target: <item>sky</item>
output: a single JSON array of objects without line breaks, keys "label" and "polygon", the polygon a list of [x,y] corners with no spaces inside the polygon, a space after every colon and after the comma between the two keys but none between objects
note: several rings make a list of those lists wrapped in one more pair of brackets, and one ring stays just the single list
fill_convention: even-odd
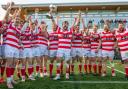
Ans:
[{"label": "sky", "polygon": [[74,3],[87,2],[116,2],[127,1],[128,3],[128,0],[0,0],[0,20],[2,20],[4,16],[6,11],[4,11],[1,7],[2,4],[6,4],[7,2],[11,2],[12,1],[16,4],[36,4],[41,3],[39,4],[44,3]]}]

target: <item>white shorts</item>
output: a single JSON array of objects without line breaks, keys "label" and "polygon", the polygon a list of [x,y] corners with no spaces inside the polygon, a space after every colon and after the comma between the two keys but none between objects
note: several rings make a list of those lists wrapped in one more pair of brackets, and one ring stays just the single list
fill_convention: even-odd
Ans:
[{"label": "white shorts", "polygon": [[56,57],[57,55],[57,50],[49,50],[49,57]]},{"label": "white shorts", "polygon": [[114,57],[114,51],[108,51],[102,50],[102,57],[108,57],[113,59]]},{"label": "white shorts", "polygon": [[72,48],[71,51],[71,56],[74,57],[78,56],[81,57],[83,56],[82,49],[83,48]]},{"label": "white shorts", "polygon": [[33,55],[32,48],[24,48],[22,52],[23,52],[22,55],[23,53],[23,58],[28,58],[26,57],[31,58],[33,57]]},{"label": "white shorts", "polygon": [[5,56],[5,45],[2,45],[1,52],[2,58],[6,57]]},{"label": "white shorts", "polygon": [[125,51],[121,52],[122,61],[123,60],[127,60],[128,58],[128,51]]},{"label": "white shorts", "polygon": [[95,51],[96,50],[91,50],[91,57],[102,57],[102,53],[101,48],[98,52],[97,54]]},{"label": "white shorts", "polygon": [[65,61],[67,61],[71,59],[71,49],[58,49],[57,52],[57,57],[61,57],[64,58]]},{"label": "white shorts", "polygon": [[0,45],[0,57],[2,57],[2,45]]},{"label": "white shorts", "polygon": [[5,45],[5,57],[8,58],[19,58],[19,49],[8,45]]},{"label": "white shorts", "polygon": [[48,55],[48,47],[46,46],[39,46],[40,56]]},{"label": "white shorts", "polygon": [[32,50],[33,57],[40,57],[40,48],[38,47],[33,47]]},{"label": "white shorts", "polygon": [[82,52],[84,57],[91,57],[91,51],[84,48],[83,47]]},{"label": "white shorts", "polygon": [[3,56],[2,51],[2,45],[0,45],[0,58],[1,60]]},{"label": "white shorts", "polygon": [[23,49],[19,49],[19,58],[23,58]]}]

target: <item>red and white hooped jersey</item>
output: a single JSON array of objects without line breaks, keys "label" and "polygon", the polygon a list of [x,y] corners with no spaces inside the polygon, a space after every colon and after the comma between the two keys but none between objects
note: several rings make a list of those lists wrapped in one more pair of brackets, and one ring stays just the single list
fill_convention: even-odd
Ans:
[{"label": "red and white hooped jersey", "polygon": [[46,37],[42,34],[41,35],[41,30],[42,29],[38,28],[38,33],[36,34],[37,36],[37,40],[36,38],[37,42],[37,45],[40,46],[48,46],[48,38]]},{"label": "red and white hooped jersey", "polygon": [[90,36],[83,36],[83,48],[88,50],[92,49],[91,48]]},{"label": "red and white hooped jersey", "polygon": [[53,32],[49,34],[49,50],[57,50],[58,48],[58,33],[57,32]]},{"label": "red and white hooped jersey", "polygon": [[21,35],[20,29],[15,27],[12,22],[6,32],[6,37],[5,44],[8,45],[13,46],[11,47],[19,48],[20,47],[19,43],[20,39],[19,41],[20,37],[20,33]]},{"label": "red and white hooped jersey", "polygon": [[1,41],[2,43],[0,44],[5,44],[6,36],[7,30],[9,27],[11,23],[11,21],[8,22],[3,24],[2,20],[1,22],[0,20],[0,28],[3,28],[3,30],[1,34],[3,35],[1,36],[3,41]]},{"label": "red and white hooped jersey", "polygon": [[82,43],[83,39],[82,41],[83,35],[80,33],[76,33],[72,36],[74,36],[74,39],[72,41],[72,48],[82,48]]},{"label": "red and white hooped jersey", "polygon": [[122,31],[124,32],[119,32],[118,29],[116,32],[115,30],[115,35],[118,43],[118,47],[119,47],[121,52],[123,52],[128,51],[128,31],[126,30]]},{"label": "red and white hooped jersey", "polygon": [[71,45],[72,37],[72,32],[67,30],[65,31],[60,31],[60,30],[59,28],[58,35],[58,40],[59,38],[58,42],[59,40],[58,47],[58,48],[65,49],[71,49]]},{"label": "red and white hooped jersey", "polygon": [[113,33],[111,31],[107,32],[103,31],[103,33],[102,31],[100,36],[102,43],[101,42],[102,47],[102,50],[109,51],[113,51],[114,49],[115,41],[115,37]]},{"label": "red and white hooped jersey", "polygon": [[21,34],[21,43],[24,49],[25,48],[31,48],[32,46],[31,37],[31,33],[30,28],[28,28],[22,33]]},{"label": "red and white hooped jersey", "polygon": [[[98,48],[99,44],[99,42],[100,36],[98,32],[97,33],[93,32],[91,32],[90,35],[91,46],[91,50],[96,50]],[[94,38],[94,36],[95,36],[95,37]]]}]

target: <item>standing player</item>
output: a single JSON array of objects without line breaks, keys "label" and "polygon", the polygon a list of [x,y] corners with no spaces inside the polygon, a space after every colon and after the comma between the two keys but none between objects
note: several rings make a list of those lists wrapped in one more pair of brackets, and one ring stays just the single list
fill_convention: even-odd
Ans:
[{"label": "standing player", "polygon": [[[91,32],[91,34],[90,34],[90,41],[91,41],[91,64],[93,66],[93,73],[95,75],[97,74],[97,64],[96,64],[96,57],[98,57],[99,60],[99,57],[101,57],[101,50],[99,50],[97,51],[97,49],[99,44],[99,39],[100,39],[100,36],[99,33],[97,31],[98,30],[98,26],[94,24],[94,26],[93,26],[93,32]],[[99,69],[101,69],[101,66],[99,66]],[[89,70],[90,72],[91,70]],[[91,69],[91,68],[88,68]],[[90,66],[90,67],[92,67]],[[100,71],[101,71],[101,70]]]},{"label": "standing player", "polygon": [[79,29],[80,24],[81,14],[80,10],[78,16],[75,26],[74,27],[73,39],[72,42],[72,51],[71,52],[73,59],[72,63],[77,57],[80,63],[79,66],[79,73],[82,74],[82,58],[83,60],[82,56],[83,58],[82,51],[82,46],[83,36],[81,32],[80,31],[80,27]]},{"label": "standing player", "polygon": [[117,42],[118,47],[119,47],[122,59],[124,61],[124,65],[126,76],[125,74],[127,80],[128,78],[128,45],[127,47],[128,43],[128,31],[124,28],[123,23],[119,23],[118,29],[115,31],[115,34]]},{"label": "standing player", "polygon": [[[30,22],[30,26],[25,26],[28,28],[23,29],[26,31],[22,31],[21,36],[21,42],[23,51],[22,52],[22,65],[21,72],[22,76],[22,80],[24,83],[26,79],[25,77],[25,73],[27,62],[28,64],[28,69],[29,79],[31,80],[35,80],[32,75],[33,70],[32,66],[33,68],[32,61],[33,56],[32,52],[31,37],[32,33],[31,32],[33,31],[34,27],[33,25],[35,24],[31,23]],[[24,25],[26,25],[25,23]]]},{"label": "standing player", "polygon": [[[47,70],[47,66],[48,52],[48,38],[47,25],[44,21],[42,21],[40,27],[38,29],[39,33],[37,35],[37,39],[38,43],[37,44],[39,48],[40,54],[40,58],[38,62],[36,63],[40,64],[40,68],[42,68],[42,64],[43,66],[43,75],[46,76],[48,75]],[[36,68],[36,69],[40,69],[39,68],[38,66],[39,66],[38,64]],[[42,69],[41,70],[42,72]],[[42,74],[41,75],[42,77]]]},{"label": "standing player", "polygon": [[5,60],[4,53],[4,44],[6,37],[6,31],[10,23],[10,17],[9,16],[12,5],[12,4],[11,2],[7,8],[7,11],[5,15],[3,20],[1,21],[0,22],[0,40],[1,38],[0,43],[1,43],[0,46],[1,44],[0,49],[1,49],[0,54],[1,57],[0,62],[0,69],[1,73],[0,71],[1,74],[0,83],[3,83],[4,81],[3,75],[5,70],[6,58]]},{"label": "standing player", "polygon": [[69,69],[71,54],[70,56],[71,48],[71,44],[72,36],[72,32],[68,31],[68,27],[69,25],[68,21],[64,21],[62,24],[62,32],[59,28],[58,35],[58,40],[59,44],[58,42],[57,58],[57,74],[55,78],[53,79],[56,80],[60,79],[60,64],[62,59],[64,59],[66,63],[66,79],[69,79],[69,70],[71,69]]},{"label": "standing player", "polygon": [[13,88],[13,87],[12,83],[16,83],[13,78],[13,76],[15,68],[15,63],[16,61],[19,57],[19,50],[20,44],[19,46],[20,29],[17,27],[19,27],[20,19],[19,14],[18,12],[14,20],[14,23],[11,23],[8,29],[7,30],[5,44],[5,56],[7,60],[6,74],[7,76],[7,84],[8,88]]},{"label": "standing player", "polygon": [[107,66],[107,59],[109,59],[111,66],[112,72],[112,76],[115,76],[114,65],[113,67],[112,63],[114,56],[114,52],[115,38],[114,34],[110,31],[108,25],[104,25],[104,30],[105,31],[101,32],[100,37],[100,43],[98,44],[100,44],[98,48],[96,49],[99,50],[99,48],[103,47],[102,48],[102,53],[103,61],[102,66],[103,64],[102,68],[103,66],[102,71],[102,76],[106,76]]},{"label": "standing player", "polygon": [[57,54],[58,46],[58,33],[57,32],[59,28],[56,23],[53,17],[51,17],[52,23],[52,31],[49,35],[49,53],[50,61],[49,68],[50,74],[50,78],[52,78],[52,77],[53,63],[56,58]]},{"label": "standing player", "polygon": [[[91,57],[90,52],[91,54],[90,50],[91,52],[91,46],[90,37],[89,30],[85,27],[85,23],[83,18],[82,17],[83,31],[82,29],[83,39],[83,43],[81,44],[83,44],[82,48],[83,52],[82,50],[83,54],[84,64],[84,71],[85,75],[87,72],[88,74],[88,70],[86,69],[90,68],[89,71],[90,69],[89,73],[90,71],[91,73],[91,69],[90,65],[91,67],[90,63],[91,65],[90,55]],[[88,66],[88,67],[87,68],[87,66]]]}]

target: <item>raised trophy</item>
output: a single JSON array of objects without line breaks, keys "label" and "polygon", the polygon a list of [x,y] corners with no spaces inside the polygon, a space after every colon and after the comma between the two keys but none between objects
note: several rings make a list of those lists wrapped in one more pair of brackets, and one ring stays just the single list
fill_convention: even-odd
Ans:
[{"label": "raised trophy", "polygon": [[57,6],[51,4],[49,7],[50,10],[49,13],[45,16],[49,19],[53,18],[52,17],[52,15],[54,12],[55,14],[57,10]]}]

